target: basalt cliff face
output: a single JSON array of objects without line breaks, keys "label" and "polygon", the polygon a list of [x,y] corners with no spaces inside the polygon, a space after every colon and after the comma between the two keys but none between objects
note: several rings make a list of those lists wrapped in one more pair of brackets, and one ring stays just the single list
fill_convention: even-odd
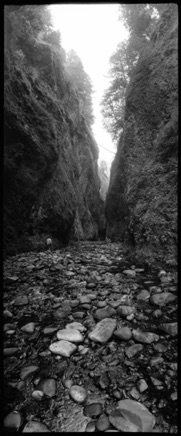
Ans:
[{"label": "basalt cliff face", "polygon": [[106,215],[108,223],[108,234],[113,240],[122,239],[130,245],[131,252],[135,252],[141,256],[150,260],[158,259],[162,262],[175,263],[177,254],[177,166],[178,162],[177,151],[178,107],[178,14],[177,5],[170,4],[164,11],[151,37],[149,47],[143,54],[138,62],[133,76],[128,87],[126,99],[124,128],[119,142],[116,156],[112,166],[110,184],[106,202]]},{"label": "basalt cliff face", "polygon": [[37,39],[28,47],[28,41],[13,53],[9,50],[13,37],[10,21],[6,37],[5,76],[5,119],[4,172],[4,251],[8,254],[14,254],[18,252],[43,248],[47,237],[51,235],[56,244],[68,242],[70,238],[94,239],[98,237],[99,230],[104,229],[103,202],[99,196],[100,181],[98,175],[98,148],[82,113],[78,95],[76,90],[66,76],[61,58],[50,44]]}]

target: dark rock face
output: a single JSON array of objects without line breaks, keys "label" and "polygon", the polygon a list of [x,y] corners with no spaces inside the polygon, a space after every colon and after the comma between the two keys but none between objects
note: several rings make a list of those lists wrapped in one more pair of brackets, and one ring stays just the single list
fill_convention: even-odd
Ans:
[{"label": "dark rock face", "polygon": [[139,60],[127,92],[124,129],[118,145],[118,150],[112,166],[110,185],[106,203],[106,214],[108,222],[109,233],[114,241],[116,234],[118,239],[123,239],[131,244],[132,250],[135,246],[135,251],[151,258],[160,258],[174,264],[176,256],[177,214],[177,152],[178,96],[178,16],[177,5],[170,4],[164,11],[152,35],[149,48],[145,50]]},{"label": "dark rock face", "polygon": [[[61,59],[49,44],[36,39],[28,50],[28,44],[23,48],[26,58],[26,67],[15,61],[12,66],[12,59],[7,54],[5,66],[5,135],[4,158],[4,250],[9,254],[43,247],[47,235],[51,235],[56,240],[63,243],[74,237],[79,237],[83,239],[97,239],[99,229],[104,228],[103,203],[99,194],[100,182],[98,176],[97,160],[98,156],[98,148],[81,112],[79,99],[75,89],[66,77]],[[7,45],[11,43],[14,34],[10,33]]]}]

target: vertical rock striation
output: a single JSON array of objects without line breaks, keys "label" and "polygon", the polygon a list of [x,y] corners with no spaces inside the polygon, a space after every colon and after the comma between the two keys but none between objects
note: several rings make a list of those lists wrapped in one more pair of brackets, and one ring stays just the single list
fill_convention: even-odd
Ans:
[{"label": "vertical rock striation", "polygon": [[119,141],[117,153],[112,166],[110,184],[106,204],[106,214],[112,238],[123,239],[136,249],[136,252],[151,259],[160,259],[174,265],[176,257],[177,229],[177,163],[178,97],[178,10],[176,4],[169,4],[165,9],[153,33],[148,47],[143,53],[138,62],[133,76],[128,87],[126,99],[124,129]]},{"label": "vertical rock striation", "polygon": [[68,242],[70,237],[80,237],[84,239],[92,239],[97,238],[99,230],[104,225],[103,210],[103,203],[99,194],[100,183],[98,175],[98,148],[82,113],[78,93],[66,75],[60,51],[38,37],[29,39],[12,48],[13,40],[12,12],[7,18],[7,26],[8,30],[5,42],[5,124],[4,167],[4,249],[7,254],[14,254],[19,251],[24,251],[42,247],[47,235],[51,235],[60,243]]}]

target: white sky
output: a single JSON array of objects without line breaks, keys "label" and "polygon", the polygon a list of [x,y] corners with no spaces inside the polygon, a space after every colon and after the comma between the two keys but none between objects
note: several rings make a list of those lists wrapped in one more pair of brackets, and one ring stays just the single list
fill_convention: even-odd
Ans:
[{"label": "white sky", "polygon": [[[95,123],[92,127],[95,139],[97,144],[109,149],[115,153],[116,148],[112,141],[111,137],[103,126],[100,103],[104,91],[109,85],[108,73],[109,69],[109,59],[115,50],[118,43],[122,41],[128,35],[122,23],[118,19],[118,4],[93,4],[58,4],[50,6],[54,27],[60,30],[63,48],[67,51],[74,49],[84,65],[84,69],[90,77],[92,82],[94,91],[93,98],[93,107],[95,119]],[[109,168],[115,155],[99,147],[99,160],[105,159]]]}]

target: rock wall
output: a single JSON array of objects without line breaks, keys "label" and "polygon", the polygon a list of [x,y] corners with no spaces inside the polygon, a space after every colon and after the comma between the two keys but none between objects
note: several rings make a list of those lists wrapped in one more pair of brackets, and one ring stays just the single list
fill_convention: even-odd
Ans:
[{"label": "rock wall", "polygon": [[28,40],[21,50],[7,51],[14,34],[10,30],[6,41],[5,72],[5,113],[4,178],[4,251],[8,254],[44,247],[46,237],[51,235],[56,244],[67,243],[70,238],[96,239],[100,229],[105,226],[103,212],[103,203],[99,194],[100,182],[98,176],[98,148],[81,112],[78,94],[66,75],[60,54],[49,44],[35,38],[28,47]]},{"label": "rock wall", "polygon": [[178,107],[178,9],[176,4],[169,4],[163,13],[152,35],[149,46],[138,61],[136,69],[127,91],[125,111],[125,119],[123,133],[120,139],[116,156],[112,166],[110,184],[106,204],[106,213],[108,224],[108,231],[112,238],[122,239],[131,245],[131,251],[135,250],[140,256],[147,257],[152,260],[157,259],[172,264],[176,263],[177,249],[177,166],[178,162],[177,151]]}]

